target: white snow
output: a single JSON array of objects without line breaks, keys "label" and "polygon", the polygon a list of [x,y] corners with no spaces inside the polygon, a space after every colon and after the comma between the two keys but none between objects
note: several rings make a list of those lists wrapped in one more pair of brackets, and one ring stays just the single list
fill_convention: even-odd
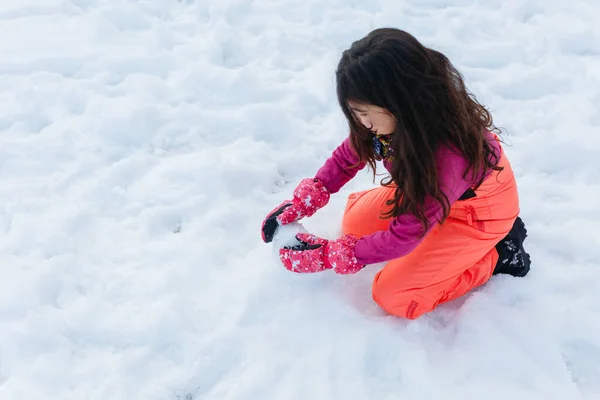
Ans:
[{"label": "white snow", "polygon": [[[3,0],[0,4],[0,384],[0,399],[130,399],[193,400],[204,399],[600,399],[600,167],[600,5],[597,1],[443,0],[251,0]],[[465,76],[470,89],[492,110],[495,122],[507,131],[508,155],[518,176],[523,216],[529,230],[527,248],[533,258],[532,272],[525,279],[497,276],[480,289],[417,320],[407,321],[386,315],[371,299],[370,282],[381,265],[373,265],[354,276],[290,274],[276,258],[276,245],[262,244],[259,225],[267,213],[290,195],[301,178],[312,176],[347,132],[334,95],[334,71],[341,51],[372,29],[382,26],[400,27],[448,55]],[[374,186],[366,170],[333,197],[329,205],[302,223],[308,232],[335,239],[348,193]]]}]

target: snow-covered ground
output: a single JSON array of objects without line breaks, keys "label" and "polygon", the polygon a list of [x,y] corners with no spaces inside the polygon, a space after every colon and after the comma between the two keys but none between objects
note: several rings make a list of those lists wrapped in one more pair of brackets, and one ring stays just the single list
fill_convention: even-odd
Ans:
[{"label": "snow-covered ground", "polygon": [[[1,0],[0,11],[0,399],[159,399],[163,400],[254,399],[600,399],[600,210],[600,4],[595,0],[367,0],[137,0]],[[335,98],[333,73],[341,51],[370,30],[384,25],[406,29],[426,44],[445,52],[464,74],[471,90],[489,107],[511,146],[506,149],[518,177],[524,218],[530,235],[526,242],[533,259],[532,273],[524,279],[496,276],[482,288],[413,322],[385,315],[371,299],[370,284],[380,265],[373,265],[354,276],[291,274],[278,263],[274,246],[261,243],[260,224],[266,213],[290,195],[298,180],[313,174],[347,133]],[[303,224],[312,233],[336,238],[347,194],[374,185],[367,170],[333,197],[329,205]]]}]

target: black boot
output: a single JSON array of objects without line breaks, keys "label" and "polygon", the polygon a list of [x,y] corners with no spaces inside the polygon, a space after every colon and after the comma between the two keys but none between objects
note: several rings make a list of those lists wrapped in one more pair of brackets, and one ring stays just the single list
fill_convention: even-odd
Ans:
[{"label": "black boot", "polygon": [[518,277],[523,277],[529,272],[531,263],[530,256],[525,250],[523,246],[523,242],[527,236],[527,231],[521,218],[517,217],[510,232],[496,246],[499,256],[498,261],[493,273],[494,275],[503,273]]}]

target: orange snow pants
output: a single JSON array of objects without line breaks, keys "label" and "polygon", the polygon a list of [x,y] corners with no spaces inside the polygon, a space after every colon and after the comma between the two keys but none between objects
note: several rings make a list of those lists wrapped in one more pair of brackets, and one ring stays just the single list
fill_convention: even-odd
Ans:
[{"label": "orange snow pants", "polygon": [[[488,281],[492,275],[498,256],[495,246],[510,230],[519,212],[519,202],[515,178],[509,162],[503,154],[500,165],[505,169],[499,172],[494,171],[475,192],[477,197],[458,201],[453,204],[448,218],[441,225],[437,223],[420,244],[410,254],[390,261],[376,274],[372,287],[372,295],[375,302],[390,314],[410,319],[415,319],[431,311],[439,305],[459,297]],[[385,204],[386,200],[393,198],[394,188],[380,187],[351,194],[348,199],[342,223],[343,233],[364,236],[380,230],[387,230],[391,219],[380,219],[380,213],[389,209]]]}]

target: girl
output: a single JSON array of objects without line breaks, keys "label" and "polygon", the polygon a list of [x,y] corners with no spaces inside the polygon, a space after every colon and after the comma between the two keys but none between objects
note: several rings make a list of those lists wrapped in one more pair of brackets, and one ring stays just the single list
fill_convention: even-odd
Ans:
[{"label": "girl", "polygon": [[372,288],[373,299],[387,312],[405,318],[414,319],[488,281],[493,274],[503,273],[523,277],[530,269],[530,258],[523,248],[526,230],[520,217],[517,187],[511,166],[503,151],[489,112],[470,95],[460,74],[443,54],[426,47],[405,31],[387,28],[374,30],[343,53],[336,72],[338,101],[348,121],[350,133],[312,178],[303,179],[294,191],[292,199],[285,201],[269,214],[261,227],[264,242],[271,242],[277,227],[310,216],[328,203],[329,198],[368,164],[376,174],[376,161],[381,161],[389,173],[378,188],[351,194],[347,203],[342,224],[343,236],[333,241],[306,234],[297,234],[298,245],[280,249],[280,259],[288,270],[300,273],[313,273],[330,269],[340,274],[354,274],[371,263],[388,262],[375,276]]}]

